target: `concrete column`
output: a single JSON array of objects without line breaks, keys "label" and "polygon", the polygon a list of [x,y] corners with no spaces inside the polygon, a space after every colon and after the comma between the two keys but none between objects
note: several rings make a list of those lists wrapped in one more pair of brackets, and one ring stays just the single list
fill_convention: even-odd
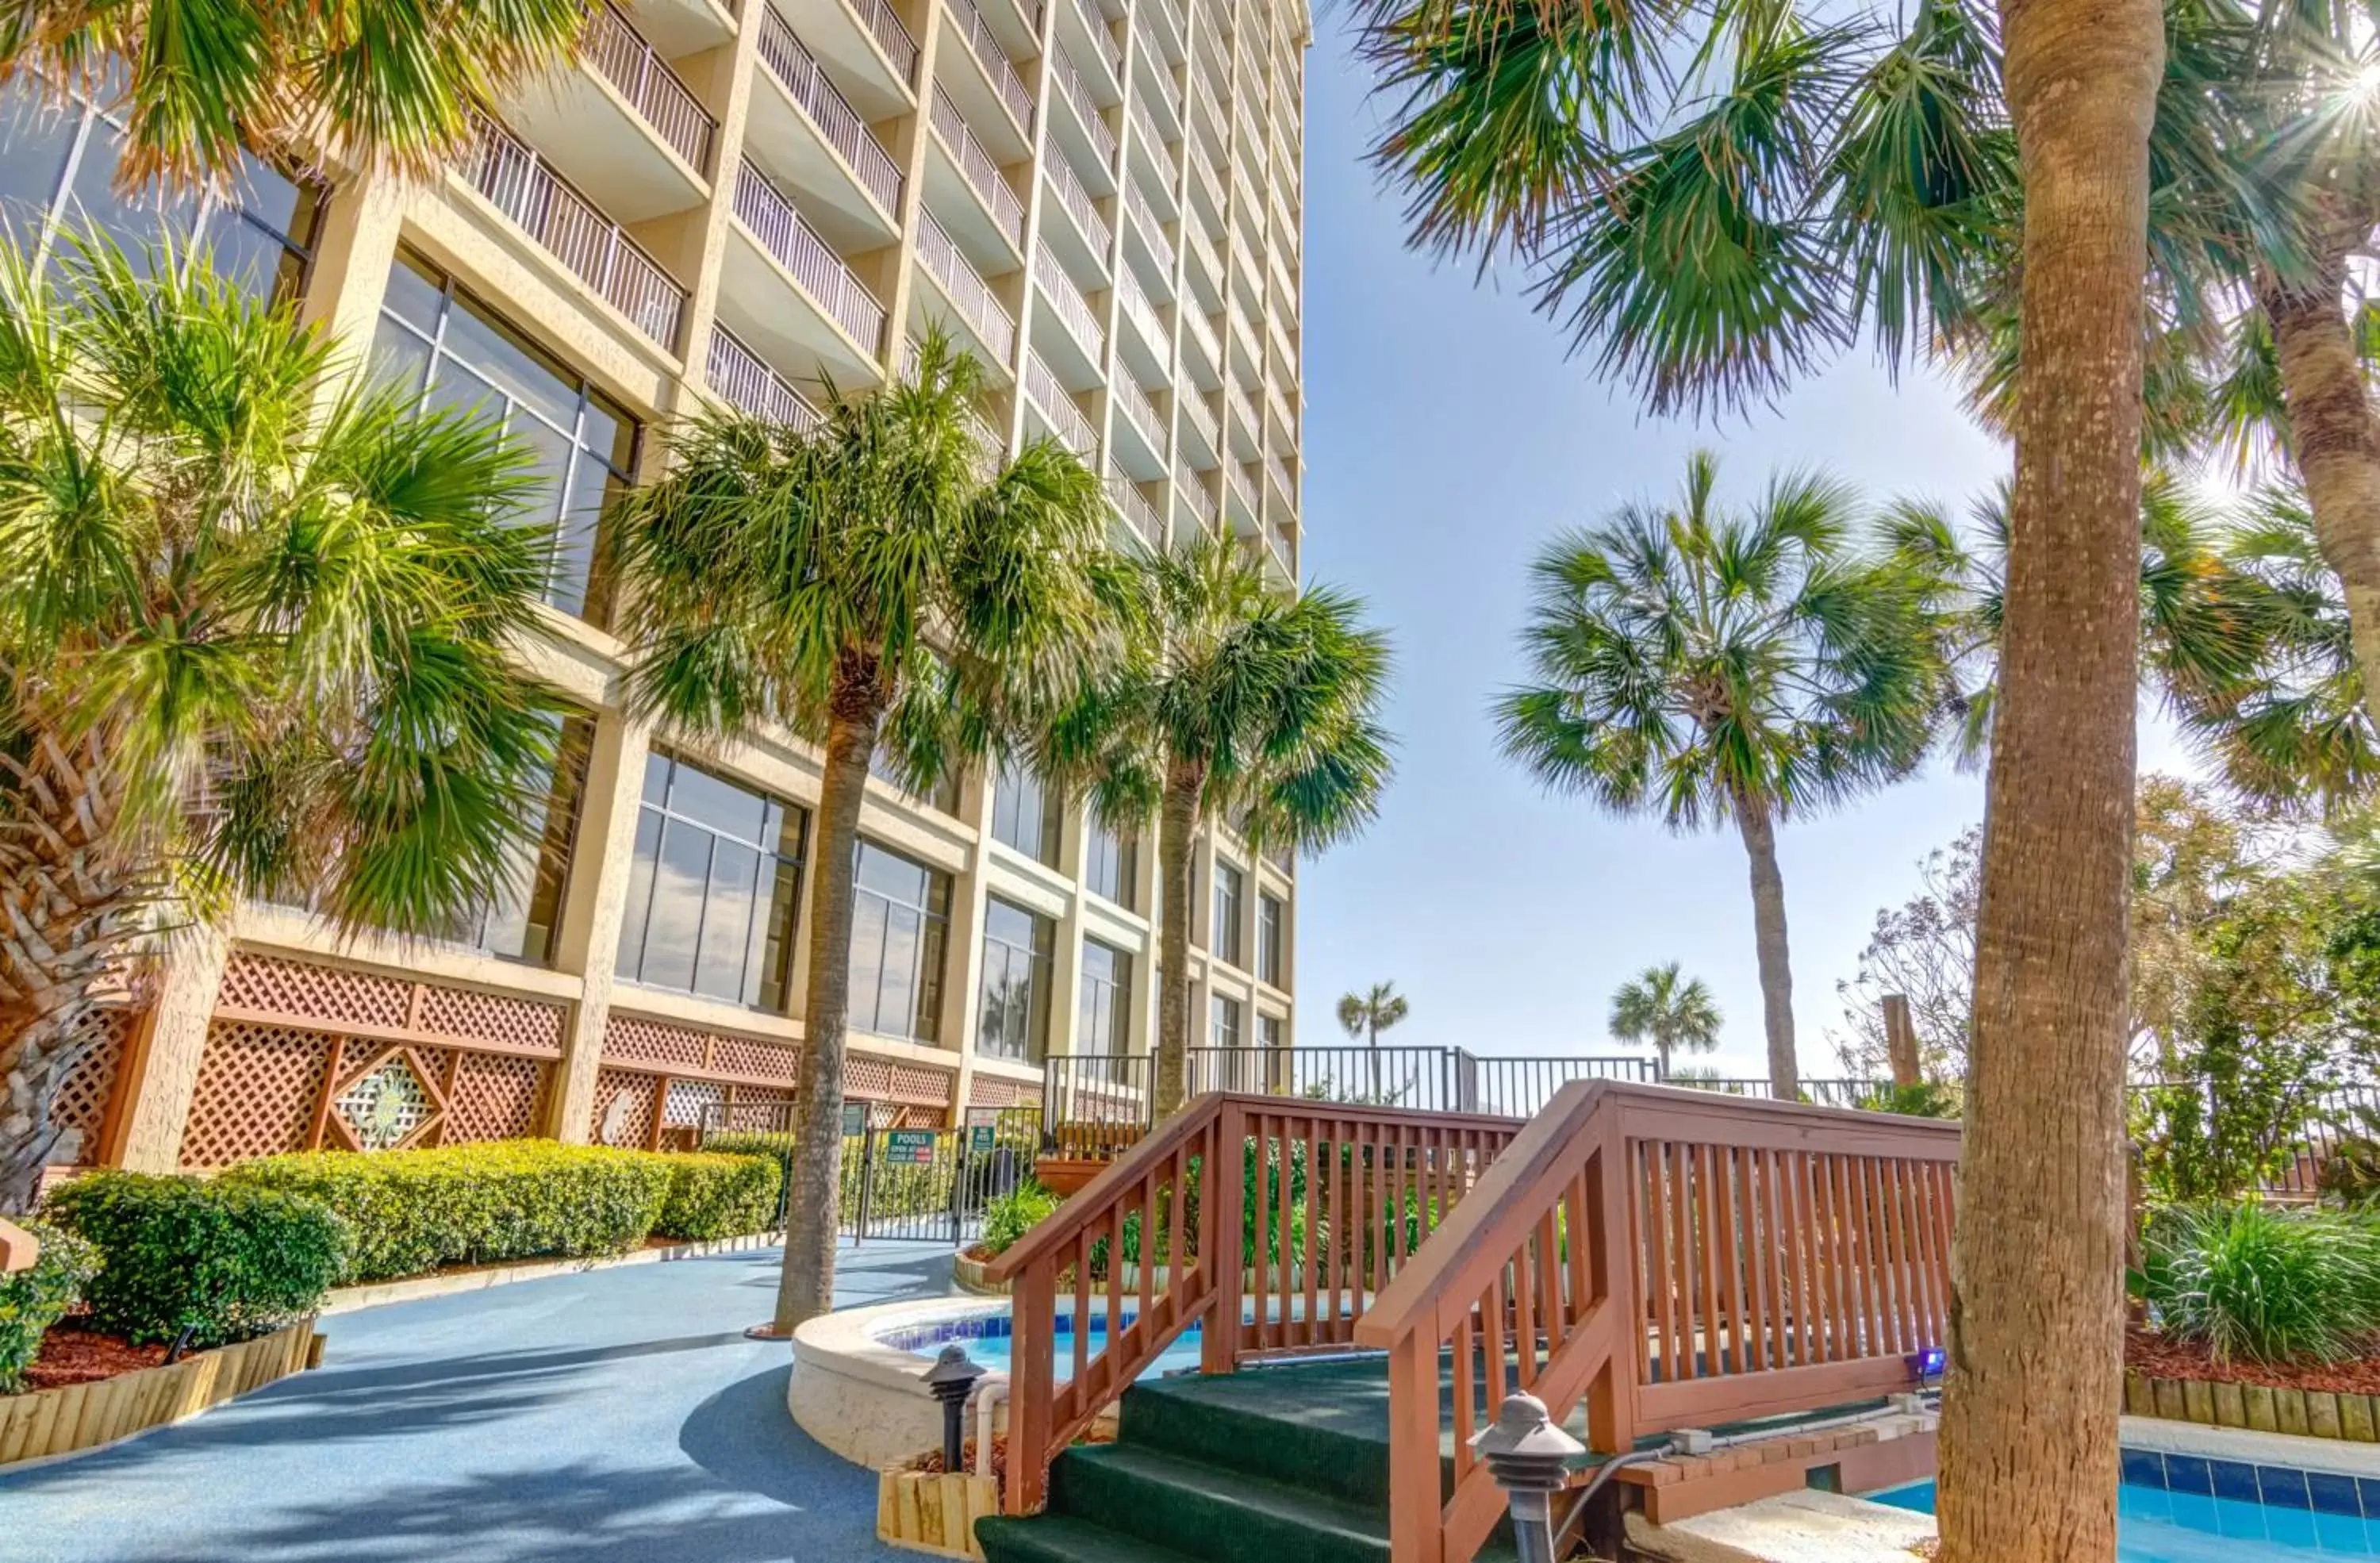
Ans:
[{"label": "concrete column", "polygon": [[928,144],[928,127],[938,55],[943,42],[943,6],[932,0],[920,0],[904,18],[918,46],[915,90],[917,111],[869,127],[905,174],[899,211],[893,213],[900,231],[895,242],[853,262],[855,271],[864,274],[886,309],[885,340],[880,344],[881,361],[888,379],[900,377],[916,281],[917,236],[920,231]]},{"label": "concrete column", "polygon": [[565,1024],[563,1057],[556,1071],[547,1118],[547,1132],[566,1143],[586,1143],[591,1138],[598,1072],[614,980],[616,955],[634,855],[634,842],[650,736],[650,727],[614,709],[598,717],[556,966],[581,978],[581,993]]},{"label": "concrete column", "polygon": [[758,62],[763,6],[757,4],[744,7],[736,38],[729,43],[674,62],[674,68],[717,115],[709,200],[701,207],[663,219],[659,224],[638,224],[637,237],[650,245],[678,279],[690,285],[682,341],[674,345],[686,366],[676,412],[692,413],[696,405],[683,394],[683,384],[704,383],[709,344],[717,309],[722,265],[756,71],[767,68]]},{"label": "concrete column", "polygon": [[405,195],[391,177],[358,175],[343,182],[332,194],[325,209],[301,308],[301,319],[340,344],[355,370],[365,364],[402,228]]},{"label": "concrete column", "polygon": [[1046,1052],[1050,1058],[1074,1056],[1084,1049],[1079,1032],[1081,977],[1087,891],[1082,885],[1088,826],[1087,810],[1077,807],[1066,810],[1061,830],[1058,867],[1075,886],[1068,898],[1066,914],[1054,929],[1050,1024]]},{"label": "concrete column", "polygon": [[976,827],[978,840],[953,887],[941,1014],[941,1046],[954,1052],[957,1067],[953,1103],[953,1121],[962,1121],[976,1069],[975,1041],[982,969],[982,948],[988,891],[985,869],[991,815],[992,777],[987,766],[962,784],[957,801],[961,817]]},{"label": "concrete column", "polygon": [[199,927],[176,937],[158,969],[155,999],[135,1036],[120,1089],[124,1105],[115,1132],[115,1163],[130,1170],[161,1173],[177,1170],[186,1127],[202,1060],[210,1021],[229,954],[229,940],[217,929]]}]

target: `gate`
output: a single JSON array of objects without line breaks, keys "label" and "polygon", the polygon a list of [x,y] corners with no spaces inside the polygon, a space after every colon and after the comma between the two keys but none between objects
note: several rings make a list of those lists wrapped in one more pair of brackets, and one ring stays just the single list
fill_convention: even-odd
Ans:
[{"label": "gate", "polygon": [[864,1125],[844,1136],[838,1230],[856,1242],[869,1239],[939,1242],[964,1248],[981,1238],[984,1206],[1031,1175],[1039,1141],[1039,1110],[1028,1108],[970,1110],[970,1123],[953,1129],[901,1129]]}]

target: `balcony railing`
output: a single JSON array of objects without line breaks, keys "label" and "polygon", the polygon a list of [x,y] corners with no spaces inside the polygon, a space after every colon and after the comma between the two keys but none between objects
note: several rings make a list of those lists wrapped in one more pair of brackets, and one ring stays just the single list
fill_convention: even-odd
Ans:
[{"label": "balcony railing", "polygon": [[1201,264],[1211,286],[1219,289],[1222,284],[1224,270],[1212,240],[1206,231],[1204,221],[1194,218],[1185,221],[1183,226],[1189,238],[1189,251]]},{"label": "balcony railing", "polygon": [[864,19],[870,32],[905,83],[915,86],[919,46],[886,0],[845,0]]},{"label": "balcony railing", "polygon": [[607,3],[594,12],[585,40],[585,55],[601,76],[616,89],[688,164],[706,175],[715,123],[692,92],[616,7]]},{"label": "balcony railing", "polygon": [[538,154],[485,116],[476,116],[478,139],[461,170],[467,181],[652,340],[675,351],[687,293],[613,223],[547,165]]},{"label": "balcony railing", "polygon": [[1159,260],[1160,268],[1169,279],[1172,276],[1175,261],[1175,247],[1165,232],[1163,224],[1135,179],[1127,176],[1123,182],[1125,204],[1134,218],[1138,222],[1143,236]]},{"label": "balcony railing", "polygon": [[1252,519],[1260,513],[1260,505],[1254,483],[1245,466],[1238,463],[1227,463],[1224,467],[1230,491]]},{"label": "balcony railing", "polygon": [[1023,204],[1000,173],[997,163],[977,139],[957,104],[937,85],[934,89],[931,106],[932,124],[949,146],[970,187],[988,203],[997,226],[1021,247],[1024,228]]},{"label": "balcony railing", "polygon": [[1128,522],[1153,550],[1162,550],[1166,545],[1164,523],[1158,511],[1129,478],[1121,474],[1111,474],[1107,480],[1110,495]]},{"label": "balcony railing", "polygon": [[1267,474],[1277,488],[1283,501],[1288,503],[1294,504],[1296,491],[1287,468],[1277,454],[1268,450],[1262,457]]},{"label": "balcony railing", "polygon": [[1269,382],[1265,388],[1266,405],[1276,419],[1280,428],[1293,436],[1297,430],[1297,425],[1291,411],[1289,403],[1279,385]]},{"label": "balcony railing", "polygon": [[1106,333],[1083,295],[1054,255],[1044,243],[1036,253],[1035,277],[1063,323],[1094,362],[1101,361],[1105,349]]},{"label": "balcony railing", "polygon": [[1044,160],[1061,205],[1072,216],[1104,264],[1112,246],[1112,232],[1061,149]]},{"label": "balcony railing", "polygon": [[1297,572],[1296,541],[1292,525],[1286,519],[1275,519],[1270,526],[1273,544],[1287,572],[1293,577]]},{"label": "balcony railing", "polygon": [[713,327],[705,370],[710,389],[741,410],[768,420],[806,430],[816,426],[820,415],[805,398],[734,336],[721,328]]},{"label": "balcony railing", "polygon": [[1260,435],[1261,427],[1245,390],[1235,382],[1226,377],[1224,391],[1229,411],[1240,419],[1252,438]]},{"label": "balcony railing", "polygon": [[819,63],[774,6],[764,6],[759,52],[765,62],[888,214],[899,212],[904,175],[886,150],[876,140],[857,113],[828,79]]},{"label": "balcony railing", "polygon": [[962,315],[984,340],[995,357],[1004,365],[1013,356],[1015,339],[1015,323],[1013,316],[929,212],[922,212],[917,248],[929,270],[944,287]]},{"label": "balcony railing", "polygon": [[1112,76],[1121,82],[1123,75],[1122,50],[1096,6],[1087,0],[1072,0],[1075,12]]},{"label": "balcony railing", "polygon": [[1112,170],[1117,163],[1118,149],[1114,135],[1107,125],[1065,47],[1062,43],[1054,47],[1050,67],[1058,83],[1059,90],[1083,123],[1103,166]]},{"label": "balcony railing", "polygon": [[1219,520],[1215,498],[1200,474],[1185,467],[1177,466],[1175,472],[1175,493],[1208,530],[1216,528]]},{"label": "balcony railing", "polygon": [[825,241],[749,159],[741,164],[733,209],[771,255],[783,264],[819,304],[871,356],[880,350],[885,310]]},{"label": "balcony railing", "polygon": [[1042,413],[1062,442],[1087,462],[1096,456],[1098,443],[1092,426],[1073,397],[1041,358],[1028,348],[1025,364],[1025,383],[1027,396]]},{"label": "balcony railing", "polygon": [[1201,437],[1205,447],[1210,450],[1220,449],[1220,442],[1215,416],[1202,395],[1187,392],[1177,392],[1176,402]]},{"label": "balcony railing", "polygon": [[1119,374],[1111,383],[1112,397],[1118,407],[1148,446],[1162,460],[1168,453],[1163,423],[1145,392],[1129,374]]},{"label": "balcony railing", "polygon": [[997,91],[1021,128],[1031,126],[1032,98],[991,29],[972,0],[946,0],[947,6],[974,54],[990,77]]},{"label": "balcony railing", "polygon": [[1159,361],[1170,370],[1172,360],[1170,334],[1165,331],[1161,319],[1148,300],[1129,264],[1118,267],[1117,288],[1123,315],[1133,323]]}]

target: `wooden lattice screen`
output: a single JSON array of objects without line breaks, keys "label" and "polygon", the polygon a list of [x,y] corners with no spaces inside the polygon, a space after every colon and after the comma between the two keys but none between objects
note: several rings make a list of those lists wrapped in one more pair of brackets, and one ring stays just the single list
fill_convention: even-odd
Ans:
[{"label": "wooden lattice screen", "polygon": [[[625,1145],[659,1145],[666,1132],[720,1118],[740,1128],[783,1128],[800,1058],[797,1047],[759,1038],[723,1034],[614,1010],[607,1018],[596,1105],[597,1137]],[[875,1117],[904,1127],[943,1127],[950,1120],[956,1072],[853,1053],[846,1061],[844,1087],[847,1098],[883,1109]],[[1024,1100],[1037,1099],[1028,1087]]]},{"label": "wooden lattice screen", "polygon": [[52,1109],[54,1121],[78,1134],[73,1166],[94,1166],[102,1152],[107,1116],[129,1039],[140,1019],[137,1012],[119,1008],[103,1010],[93,1038],[62,1081]]}]

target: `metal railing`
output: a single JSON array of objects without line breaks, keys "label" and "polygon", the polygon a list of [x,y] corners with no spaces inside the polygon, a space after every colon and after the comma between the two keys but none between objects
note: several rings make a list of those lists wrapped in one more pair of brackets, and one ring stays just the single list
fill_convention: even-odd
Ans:
[{"label": "metal railing", "polygon": [[1037,282],[1072,335],[1096,363],[1103,360],[1107,334],[1088,303],[1055,255],[1045,243],[1038,248],[1034,270]]},{"label": "metal railing", "polygon": [[1238,418],[1252,439],[1261,439],[1261,425],[1245,391],[1235,380],[1226,377],[1224,384],[1225,398],[1230,413]]},{"label": "metal railing", "polygon": [[880,350],[885,309],[789,200],[748,158],[740,166],[733,209],[765,249],[790,272],[810,297],[870,356]]},{"label": "metal railing", "polygon": [[1075,399],[1037,353],[1028,348],[1024,365],[1026,393],[1062,442],[1087,462],[1096,456],[1098,442],[1093,428]]},{"label": "metal railing", "polygon": [[1163,521],[1156,509],[1128,476],[1111,473],[1107,479],[1108,492],[1128,523],[1152,550],[1161,550],[1166,546]]},{"label": "metal railing", "polygon": [[989,24],[971,0],[944,0],[947,7],[978,62],[982,65],[1021,130],[1030,127],[1033,99]]},{"label": "metal railing", "polygon": [[1220,451],[1220,438],[1214,414],[1203,395],[1188,391],[1177,392],[1176,401],[1200,435],[1205,447],[1210,451]]},{"label": "metal railing", "polygon": [[[1186,216],[1182,229],[1188,237],[1188,252],[1202,267],[1211,290],[1219,293],[1223,285],[1224,270],[1212,240],[1206,230],[1205,224],[1194,212]],[[1211,329],[1208,337],[1212,340]]]},{"label": "metal railing", "polygon": [[1154,208],[1150,204],[1137,179],[1128,174],[1123,180],[1124,203],[1166,276],[1172,276],[1176,257],[1175,248]]},{"label": "metal railing", "polygon": [[1175,471],[1175,493],[1207,529],[1213,530],[1219,520],[1215,497],[1198,472],[1177,465]]},{"label": "metal railing", "polygon": [[1109,127],[1063,43],[1054,46],[1049,67],[1058,85],[1060,94],[1073,108],[1091,139],[1095,152],[1104,166],[1112,171],[1117,164],[1118,146],[1112,130]]},{"label": "metal railing", "polygon": [[1128,109],[1128,115],[1135,128],[1136,142],[1146,152],[1148,163],[1160,173],[1161,185],[1169,193],[1178,189],[1178,177],[1175,167],[1175,159],[1169,150],[1177,138],[1167,136],[1149,113],[1142,98],[1135,95]]},{"label": "metal railing", "polygon": [[1148,300],[1130,264],[1126,263],[1117,267],[1117,290],[1123,314],[1140,333],[1161,365],[1171,366],[1171,338],[1154,307]]},{"label": "metal railing", "polygon": [[1004,364],[1014,354],[1016,329],[1014,319],[974,266],[929,211],[921,209],[917,249],[929,272],[940,282],[962,315],[984,340],[996,360]]},{"label": "metal railing", "polygon": [[1262,458],[1268,477],[1277,488],[1283,502],[1294,506],[1296,491],[1287,468],[1277,454],[1268,449],[1263,454]]},{"label": "metal railing", "polygon": [[1297,427],[1287,401],[1279,385],[1268,380],[1265,389],[1267,406],[1276,418],[1281,429],[1294,438]]},{"label": "metal railing", "polygon": [[1239,463],[1227,461],[1224,466],[1228,491],[1231,497],[1238,503],[1245,515],[1252,521],[1261,513],[1260,503],[1246,466]]},{"label": "metal railing", "polygon": [[741,410],[771,421],[806,430],[815,427],[821,417],[812,405],[723,327],[713,325],[707,356],[706,379],[710,390]]},{"label": "metal railing", "polygon": [[1122,48],[1107,27],[1104,18],[1088,0],[1071,0],[1076,14],[1111,75],[1121,83],[1123,75]]},{"label": "metal railing", "polygon": [[1111,382],[1111,396],[1120,410],[1160,461],[1166,459],[1168,449],[1164,423],[1143,390],[1128,372],[1117,374]]},{"label": "metal railing", "polygon": [[920,47],[886,0],[845,0],[862,19],[905,84],[915,86]]},{"label": "metal railing", "polygon": [[856,110],[828,79],[819,62],[775,7],[764,4],[759,54],[795,102],[799,103],[887,213],[898,214],[904,175],[889,153],[876,139]]},{"label": "metal railing", "polygon": [[706,173],[716,123],[692,92],[615,6],[607,2],[592,14],[584,41],[585,57],[636,109],[674,150],[698,172]]},{"label": "metal railing", "polygon": [[1276,517],[1269,525],[1274,546],[1287,572],[1293,577],[1297,575],[1297,546],[1292,524],[1286,519]]},{"label": "metal railing", "polygon": [[1071,215],[1104,265],[1112,246],[1112,234],[1110,224],[1100,212],[1062,149],[1044,160],[1062,207]]},{"label": "metal railing", "polygon": [[474,115],[478,137],[461,169],[464,179],[657,344],[674,352],[684,318],[686,290],[588,200],[553,171],[538,153],[484,115]]},{"label": "metal railing", "polygon": [[968,185],[985,200],[998,227],[1021,247],[1024,229],[1024,205],[1000,172],[997,163],[976,137],[959,107],[937,83],[933,90],[930,112],[932,125],[952,151]]}]

